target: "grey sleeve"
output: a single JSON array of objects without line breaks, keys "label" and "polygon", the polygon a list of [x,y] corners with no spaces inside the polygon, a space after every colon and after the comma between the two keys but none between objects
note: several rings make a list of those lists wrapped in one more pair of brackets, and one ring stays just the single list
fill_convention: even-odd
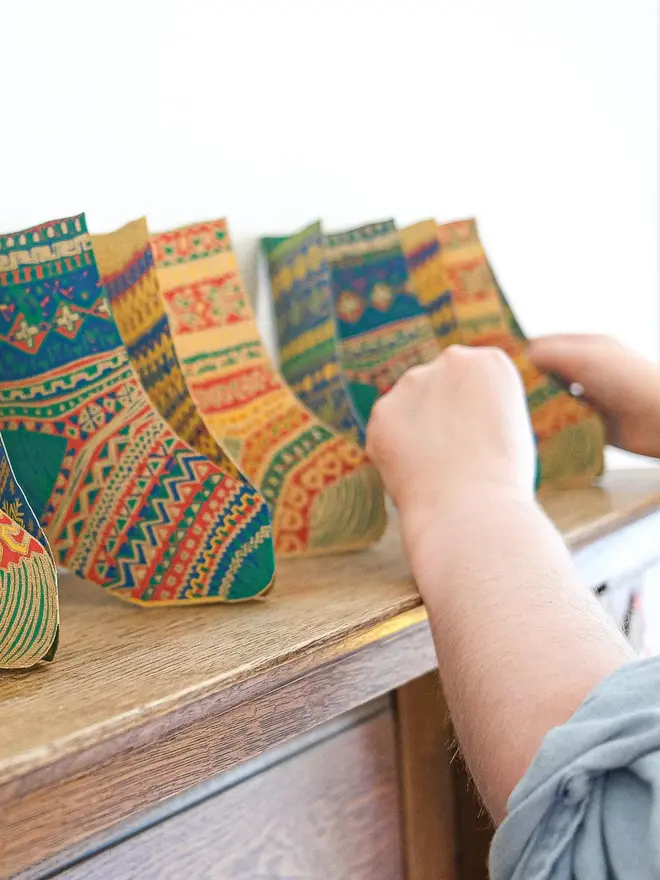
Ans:
[{"label": "grey sleeve", "polygon": [[496,833],[490,853],[491,880],[597,880],[601,878],[647,880],[660,878],[660,657],[625,665],[597,686],[567,724],[549,731],[530,767],[509,798],[508,815]]}]

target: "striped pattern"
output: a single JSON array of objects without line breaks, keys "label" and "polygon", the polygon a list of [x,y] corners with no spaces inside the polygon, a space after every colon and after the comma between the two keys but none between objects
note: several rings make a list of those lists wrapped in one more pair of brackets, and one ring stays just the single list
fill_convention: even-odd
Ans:
[{"label": "striped pattern", "polygon": [[51,660],[56,650],[59,625],[56,567],[48,551],[31,535],[0,510],[0,668],[30,668],[43,659]]},{"label": "striped pattern", "polygon": [[461,341],[460,333],[454,308],[452,294],[443,264],[437,230],[437,223],[433,220],[425,220],[400,230],[401,241],[414,290],[432,325],[436,338],[441,349]]},{"label": "striped pattern", "polygon": [[199,453],[209,458],[224,474],[239,477],[236,466],[214,439],[192,400],[176,354],[157,280],[146,220],[141,218],[112,233],[92,236],[93,247],[102,281],[108,294],[113,314],[131,362],[154,407],[171,426],[177,435]]},{"label": "striped pattern", "polygon": [[159,281],[179,359],[195,403],[217,441],[233,455],[243,473],[258,487],[272,509],[275,547],[280,555],[334,552],[367,546],[379,538],[385,526],[384,503],[380,478],[359,447],[325,427],[303,406],[273,368],[260,341],[254,318],[242,283],[224,219],[186,227],[151,238]]},{"label": "striped pattern", "polygon": [[276,322],[282,373],[300,400],[324,423],[363,446],[365,437],[365,425],[354,406],[344,376],[332,292],[330,270],[325,256],[321,224],[317,222],[293,236],[277,239],[263,239],[262,244],[267,255]]}]

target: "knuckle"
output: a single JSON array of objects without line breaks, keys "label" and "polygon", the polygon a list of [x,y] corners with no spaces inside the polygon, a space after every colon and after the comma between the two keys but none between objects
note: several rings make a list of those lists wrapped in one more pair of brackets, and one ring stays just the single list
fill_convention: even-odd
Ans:
[{"label": "knuckle", "polygon": [[487,364],[491,367],[495,367],[508,370],[511,369],[515,370],[515,364],[507,353],[501,348],[494,346],[486,346],[479,349],[483,365]]},{"label": "knuckle", "polygon": [[455,344],[450,344],[444,351],[441,357],[444,362],[449,364],[454,363],[462,363],[474,351],[466,346]]},{"label": "knuckle", "polygon": [[504,363],[509,360],[507,355],[500,349],[492,346],[476,346],[472,347],[458,346],[450,346],[443,355],[446,365],[451,369],[463,372],[477,373],[481,371],[493,369],[494,365]]},{"label": "knuckle", "polygon": [[408,385],[415,384],[424,379],[428,371],[428,365],[418,364],[408,368],[399,381],[400,382],[404,382]]}]

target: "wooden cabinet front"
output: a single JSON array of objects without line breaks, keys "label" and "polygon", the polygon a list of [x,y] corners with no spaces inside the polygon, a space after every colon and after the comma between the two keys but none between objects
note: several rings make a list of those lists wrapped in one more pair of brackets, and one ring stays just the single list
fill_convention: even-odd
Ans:
[{"label": "wooden cabinet front", "polygon": [[294,753],[257,774],[109,848],[57,876],[71,880],[178,880],[183,877],[217,880],[291,880],[295,878],[323,878],[329,880],[400,880],[404,877],[394,719],[389,703],[375,715],[323,740],[303,749]]}]

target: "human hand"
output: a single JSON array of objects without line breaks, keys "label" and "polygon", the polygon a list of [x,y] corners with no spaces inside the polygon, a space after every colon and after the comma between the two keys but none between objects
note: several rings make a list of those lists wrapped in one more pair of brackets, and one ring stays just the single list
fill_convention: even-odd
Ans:
[{"label": "human hand", "polygon": [[386,489],[399,509],[405,537],[432,520],[437,524],[437,514],[466,498],[478,502],[493,491],[512,493],[533,500],[535,452],[524,390],[519,374],[511,360],[500,349],[451,346],[434,362],[408,370],[391,391],[376,403],[367,430],[367,451],[381,473]]},{"label": "human hand", "polygon": [[584,390],[584,395],[602,415],[606,423],[608,443],[631,452],[648,456],[660,457],[660,368],[610,337],[597,335],[557,335],[537,339],[530,343],[528,353],[535,365],[542,370],[553,372],[569,383],[578,383]]}]

